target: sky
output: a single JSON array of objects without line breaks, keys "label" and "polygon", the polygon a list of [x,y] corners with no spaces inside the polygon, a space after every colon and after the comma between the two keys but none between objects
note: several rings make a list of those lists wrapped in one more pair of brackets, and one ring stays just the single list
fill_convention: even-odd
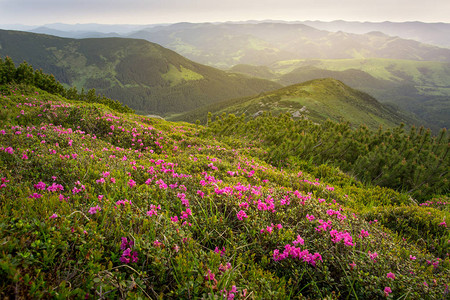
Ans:
[{"label": "sky", "polygon": [[190,22],[210,22],[260,20],[275,20],[296,21],[315,20],[330,21],[335,20],[358,21],[389,21],[398,22],[407,21],[440,22],[450,23],[450,0],[444,0],[275,0],[0,0],[0,24],[11,24],[40,25],[54,23],[80,24],[87,23],[116,24],[148,24]]}]

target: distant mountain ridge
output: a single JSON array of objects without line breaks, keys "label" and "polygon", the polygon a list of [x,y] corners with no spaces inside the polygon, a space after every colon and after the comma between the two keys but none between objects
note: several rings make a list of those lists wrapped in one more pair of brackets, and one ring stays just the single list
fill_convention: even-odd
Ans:
[{"label": "distant mountain ridge", "polygon": [[318,29],[330,31],[342,31],[350,33],[364,34],[370,32],[377,31],[382,32],[388,35],[400,37],[404,39],[412,39],[423,43],[430,44],[442,47],[450,48],[450,24],[446,23],[427,23],[415,21],[416,22],[353,22],[339,20],[328,22],[318,21],[304,21],[299,23],[301,23]]},{"label": "distant mountain ridge", "polygon": [[394,37],[381,33],[357,34],[342,32],[331,32],[314,28],[303,24],[275,23],[247,23],[243,24],[227,23],[214,24],[210,23],[181,23],[165,26],[158,26],[142,30],[128,36],[145,39],[171,49],[192,60],[217,67],[228,68],[238,64],[268,65],[277,61],[296,59],[339,59],[372,58],[403,59],[433,61],[450,61],[450,49],[436,47],[411,40]]},{"label": "distant mountain ridge", "polygon": [[89,89],[94,88],[99,92],[111,98],[116,99],[133,108],[144,113],[164,114],[170,112],[182,112],[225,99],[252,95],[282,87],[280,85],[266,80],[251,78],[247,76],[238,74],[232,74],[193,62],[166,48],[143,40],[119,38],[85,39],[71,39],[25,32],[0,30],[0,57],[10,56],[17,64],[25,60],[36,68],[42,68],[45,72],[53,74],[62,83],[79,88]]},{"label": "distant mountain ridge", "polygon": [[320,123],[328,119],[335,121],[348,121],[355,127],[364,124],[373,130],[381,126],[388,128],[396,126],[403,122],[410,125],[418,121],[414,118],[380,103],[374,98],[367,94],[351,88],[339,81],[331,78],[314,80],[289,86],[270,92],[263,93],[257,96],[228,100],[175,117],[171,120],[182,120],[194,122],[196,118],[205,122],[206,114],[210,111],[215,117],[224,113],[239,116],[243,114],[250,118],[256,117],[266,112],[276,115],[282,113],[289,113],[295,118],[305,118]]},{"label": "distant mountain ridge", "polygon": [[238,65],[230,69],[231,71],[276,81],[284,85],[290,85],[316,79],[329,77],[337,79],[354,88],[368,93],[383,103],[394,104],[402,109],[413,113],[426,122],[425,126],[433,128],[436,132],[442,127],[450,128],[450,63],[440,62],[382,59],[357,59],[327,60],[314,59],[310,60],[296,60],[282,61],[266,66]]},{"label": "distant mountain ridge", "polygon": [[[215,26],[229,25],[238,26],[255,25],[267,23],[273,23],[292,26],[305,25],[320,30],[325,30],[331,33],[335,33],[340,31],[354,34],[363,35],[368,33],[379,32],[392,37],[398,37],[402,39],[408,39],[423,43],[441,47],[450,48],[450,24],[446,23],[427,23],[415,21],[411,22],[361,22],[337,20],[329,22],[321,21],[295,21],[291,22],[275,20],[268,20],[266,21],[251,21],[206,23]],[[199,25],[202,23],[153,24],[143,25],[130,25],[84,24],[68,24],[56,23],[54,24],[48,24],[37,27],[16,25],[1,25],[4,29],[24,30],[37,33],[42,33],[72,38],[113,37],[129,37],[138,36],[152,28],[157,30],[153,32],[177,29],[178,30],[190,24],[195,25]],[[158,42],[147,36],[142,37],[153,42]],[[242,61],[238,63],[250,63]],[[180,49],[171,49],[176,51]]]}]

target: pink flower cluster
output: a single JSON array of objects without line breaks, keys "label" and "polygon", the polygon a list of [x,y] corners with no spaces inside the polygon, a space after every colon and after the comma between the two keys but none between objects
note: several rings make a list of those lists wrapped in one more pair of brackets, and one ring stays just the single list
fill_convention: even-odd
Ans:
[{"label": "pink flower cluster", "polygon": [[3,150],[7,153],[9,154],[13,154],[14,153],[14,149],[12,147],[8,147],[3,149],[3,146],[1,150]]},{"label": "pink flower cluster", "polygon": [[378,256],[377,252],[373,252],[373,253],[370,251],[368,251],[369,258],[374,262],[376,262],[376,259]]},{"label": "pink flower cluster", "polygon": [[312,215],[307,214],[306,217],[311,223],[315,218],[315,217],[316,216]]},{"label": "pink flower cluster", "polygon": [[42,198],[43,195],[38,193],[34,193],[30,195],[29,198],[33,199],[37,199]]},{"label": "pink flower cluster", "polygon": [[120,261],[127,264],[131,262],[134,263],[138,261],[138,254],[135,250],[132,254],[131,252],[131,249],[134,245],[134,241],[130,240],[129,242],[126,237],[122,237],[121,247],[120,247],[123,251]]},{"label": "pink flower cluster", "polygon": [[217,248],[216,246],[214,252],[220,254],[221,257],[225,254],[226,250],[224,246],[222,249],[223,250],[219,250],[218,246]]},{"label": "pink flower cluster", "polygon": [[364,230],[365,229],[361,229],[361,232],[359,236],[361,239],[365,237],[368,237],[369,236],[369,232]]},{"label": "pink flower cluster", "polygon": [[345,220],[347,217],[346,216],[341,214],[339,211],[334,211],[336,210],[329,209],[328,211],[327,209],[327,214],[331,216],[336,215],[339,220]]},{"label": "pink flower cluster", "polygon": [[332,221],[330,220],[329,219],[326,223],[324,220],[320,219],[318,221],[320,225],[317,228],[316,226],[316,231],[320,232],[323,231],[327,231],[332,228]]},{"label": "pink flower cluster", "polygon": [[344,240],[344,244],[348,246],[354,246],[353,240],[351,235],[347,232],[339,232],[336,230],[331,230],[330,233],[333,242],[336,243],[341,242],[339,241]]},{"label": "pink flower cluster", "polygon": [[61,185],[60,184],[52,183],[52,185],[47,187],[47,191],[51,192],[62,191],[64,190],[64,187]]},{"label": "pink flower cluster", "polygon": [[227,291],[226,289],[221,290],[222,295],[224,299],[230,300],[235,299],[235,297],[238,292],[238,291],[235,285],[233,285],[231,289],[232,290]]},{"label": "pink flower cluster", "polygon": [[92,215],[98,213],[101,209],[102,208],[98,205],[94,207],[92,207],[90,208],[88,212],[88,213]]},{"label": "pink flower cluster", "polygon": [[300,237],[302,236],[298,235],[297,234],[297,238],[294,242],[293,240],[293,244],[297,245],[296,244],[304,245],[304,239]]},{"label": "pink flower cluster", "polygon": [[147,211],[147,215],[150,216],[157,215],[157,210],[161,210],[161,206],[159,205],[157,206],[152,204],[150,205],[150,209],[151,210]]},{"label": "pink flower cluster", "polygon": [[[72,190],[72,192],[74,195],[79,193],[85,190],[86,189],[85,185],[82,185],[79,180],[78,182],[77,180],[76,185]],[[77,188],[77,186],[80,186],[80,188]]]},{"label": "pink flower cluster", "polygon": [[186,195],[183,193],[178,193],[177,196],[181,201],[182,203],[185,207],[189,207],[190,206],[189,201],[190,200],[186,199]]},{"label": "pink flower cluster", "polygon": [[248,218],[247,213],[246,215],[245,211],[241,210],[237,213],[237,217],[239,220],[243,220],[244,218]]},{"label": "pink flower cluster", "polygon": [[127,205],[132,205],[132,202],[130,200],[124,199],[125,200],[120,200],[116,201],[115,205],[116,204],[117,205],[113,208],[117,208],[121,206],[121,205],[125,207]]},{"label": "pink flower cluster", "polygon": [[38,190],[44,190],[46,189],[46,185],[45,183],[41,181],[42,182],[38,182],[40,183],[34,185],[34,188]]},{"label": "pink flower cluster", "polygon": [[279,229],[277,230],[281,230],[283,228],[282,224],[278,224],[274,225],[272,222],[271,225],[266,227],[266,229],[264,229],[264,228],[259,231],[262,233],[266,232],[270,234],[272,233],[274,228]]},{"label": "pink flower cluster", "polygon": [[388,297],[391,292],[392,294],[392,291],[390,287],[385,287],[384,292],[385,297]]},{"label": "pink flower cluster", "polygon": [[303,250],[294,246],[287,244],[282,254],[278,249],[275,249],[273,254],[273,258],[275,261],[279,261],[285,259],[289,257],[296,259],[302,260],[312,265],[313,266],[315,266],[318,261],[322,261],[322,256],[318,253],[311,254],[307,249]]},{"label": "pink flower cluster", "polygon": [[1,182],[0,189],[1,189],[6,187],[6,183],[7,183],[11,182],[4,177],[1,178]]}]

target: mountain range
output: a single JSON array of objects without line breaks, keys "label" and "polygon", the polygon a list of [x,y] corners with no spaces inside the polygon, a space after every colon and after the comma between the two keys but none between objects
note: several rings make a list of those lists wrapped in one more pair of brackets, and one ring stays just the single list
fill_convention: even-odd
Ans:
[{"label": "mountain range", "polygon": [[170,112],[182,112],[225,99],[251,95],[281,87],[281,85],[267,80],[254,78],[238,74],[232,74],[193,62],[172,51],[153,43],[144,40],[117,38],[87,39],[71,39],[25,32],[0,30],[0,56],[9,56],[17,63],[26,61],[34,66],[54,75],[61,83],[81,89],[93,89],[109,97],[116,99],[133,108],[144,113],[164,114]]},{"label": "mountain range", "polygon": [[[16,63],[26,60],[36,67],[55,75],[57,79],[67,86],[88,89],[94,88],[99,92],[124,103],[142,113],[169,116],[227,100],[250,96],[315,79],[334,78],[353,88],[368,93],[397,111],[401,109],[414,114],[416,121],[436,131],[440,128],[450,126],[450,50],[376,32],[358,34],[320,30],[304,24],[281,22],[245,22],[241,23],[181,23],[169,25],[138,26],[102,25],[89,24],[71,25],[59,24],[48,27],[35,28],[34,31],[52,33],[56,35],[97,36],[103,38],[72,39],[13,31],[0,31],[0,55],[13,57]],[[163,47],[168,47],[196,61],[226,69],[227,73],[189,60]],[[370,24],[354,24],[361,31]],[[415,25],[430,29],[430,24],[421,24]],[[346,24],[346,21],[322,24]],[[104,38],[118,35],[128,38]],[[142,39],[151,40],[164,46],[160,46]]]},{"label": "mountain range", "polygon": [[415,40],[423,43],[430,44],[441,47],[450,47],[450,24],[446,23],[427,23],[415,21],[416,22],[391,22],[387,21],[383,22],[352,22],[340,20],[330,22],[316,21],[305,21],[300,23],[319,29],[330,31],[340,31],[352,33],[362,34],[374,31],[382,32],[388,35],[395,36],[402,38]]},{"label": "mountain range", "polygon": [[338,79],[351,87],[368,93],[383,103],[397,106],[404,110],[411,112],[427,122],[427,126],[437,129],[444,127],[449,128],[450,124],[450,64],[441,62],[386,59],[356,59],[328,60],[313,59],[309,60],[297,60],[283,61],[267,66],[237,65],[230,69],[231,71],[276,81],[284,85],[290,85],[310,80],[328,77]]},{"label": "mountain range", "polygon": [[244,24],[224,23],[217,24],[209,23],[179,23],[166,26],[158,26],[146,29],[133,33],[129,37],[145,39],[171,49],[192,60],[220,68],[228,68],[238,64],[267,65],[278,61],[294,59],[339,59],[362,58],[381,58],[438,61],[450,62],[450,49],[442,48],[425,44],[412,40],[389,36],[381,32],[373,32],[365,34],[357,34],[342,32],[333,32],[317,29],[303,24],[269,23]]},{"label": "mountain range", "polygon": [[351,88],[336,79],[329,78],[313,80],[289,86],[275,91],[263,93],[258,96],[227,100],[219,103],[210,105],[175,117],[170,120],[185,120],[193,122],[198,119],[205,123],[208,112],[212,112],[212,117],[224,114],[233,114],[237,116],[244,114],[251,119],[267,112],[273,115],[288,113],[295,119],[308,119],[318,123],[330,120],[337,122],[345,120],[350,122],[351,126],[356,127],[364,124],[375,131],[380,126],[391,128],[397,126],[401,123],[411,124],[419,122],[402,112],[397,111],[391,107],[383,105],[374,98],[367,94]]}]

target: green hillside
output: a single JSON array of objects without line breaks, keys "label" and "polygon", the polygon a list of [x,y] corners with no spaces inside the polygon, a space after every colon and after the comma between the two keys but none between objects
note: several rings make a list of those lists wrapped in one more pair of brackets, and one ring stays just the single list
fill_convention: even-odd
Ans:
[{"label": "green hillside", "polygon": [[337,80],[328,78],[310,81],[300,84],[290,86],[271,92],[267,92],[254,97],[229,100],[178,116],[172,120],[186,120],[194,123],[197,118],[205,122],[205,116],[209,111],[218,116],[223,113],[239,115],[244,114],[250,117],[255,117],[266,112],[276,115],[283,113],[290,113],[294,118],[309,119],[315,122],[322,122],[328,119],[335,121],[345,120],[351,123],[354,127],[364,124],[375,130],[380,126],[387,128],[396,126],[403,122],[410,124],[419,121],[389,107],[385,106],[369,95],[351,88]]},{"label": "green hillside", "polygon": [[134,109],[144,113],[164,114],[170,112],[181,112],[226,99],[256,94],[281,87],[280,85],[269,81],[251,78],[242,75],[226,73],[188,60],[172,51],[155,44],[142,40],[118,38],[86,39],[70,39],[24,32],[0,30],[0,57],[10,56],[16,64],[26,61],[45,72],[53,74],[60,82],[69,86],[76,86],[79,90],[95,88],[97,92],[118,100]]},{"label": "green hillside", "polygon": [[195,61],[221,68],[229,68],[237,64],[268,65],[280,61],[295,59],[353,59],[372,58],[403,59],[423,61],[450,61],[450,49],[433,46],[414,41],[386,35],[380,32],[375,32],[364,34],[355,34],[343,32],[332,32],[321,30],[302,24],[291,24],[271,22],[255,23],[248,23],[241,24],[233,23],[182,23],[165,26],[158,26],[142,30],[130,35],[130,37],[141,38],[157,43]]},{"label": "green hillside", "polygon": [[[0,86],[0,279],[0,298],[5,299],[222,299],[381,299],[385,298],[442,299],[448,298],[450,234],[446,223],[449,219],[448,176],[448,136],[444,130],[439,138],[422,129],[406,133],[401,129],[371,131],[363,127],[357,130],[329,121],[320,126],[306,120],[295,121],[285,115],[260,117],[248,122],[233,116],[209,123],[209,127],[184,123],[175,123],[117,111],[112,106],[66,99],[56,93],[51,94],[31,85],[9,83]],[[351,171],[345,173],[335,166],[315,163],[317,158],[354,166],[354,170],[367,170],[360,178],[382,172],[373,179],[393,185],[398,191],[362,182]],[[334,79],[321,82],[349,95],[356,94]],[[22,73],[16,72],[0,78],[20,78]],[[305,84],[299,95],[315,88]],[[412,192],[399,192],[411,186]]]},{"label": "green hillside", "polygon": [[332,71],[343,71],[351,69],[361,70],[380,80],[385,80],[397,82],[406,81],[410,81],[415,83],[419,86],[423,86],[424,90],[431,87],[437,87],[448,88],[449,84],[449,76],[450,63],[434,61],[421,61],[397,59],[390,59],[370,58],[368,59],[319,59],[280,61],[270,66],[270,69],[280,74],[286,74],[300,67],[314,67],[321,69]]},{"label": "green hillside", "polygon": [[442,127],[450,128],[450,64],[441,62],[384,59],[357,59],[327,60],[313,59],[311,60],[299,60],[281,61],[267,67],[247,66],[237,66],[230,70],[245,74],[275,80],[284,85],[290,85],[320,78],[333,78],[341,81],[353,88],[369,93],[382,103],[392,104],[406,111],[414,113],[420,119],[425,121],[421,124],[430,127],[437,131]]},{"label": "green hillside", "polygon": [[270,80],[274,80],[278,78],[280,75],[273,71],[267,66],[260,66],[245,64],[238,64],[229,69],[230,72],[239,73],[249,75],[254,77],[266,79]]}]

